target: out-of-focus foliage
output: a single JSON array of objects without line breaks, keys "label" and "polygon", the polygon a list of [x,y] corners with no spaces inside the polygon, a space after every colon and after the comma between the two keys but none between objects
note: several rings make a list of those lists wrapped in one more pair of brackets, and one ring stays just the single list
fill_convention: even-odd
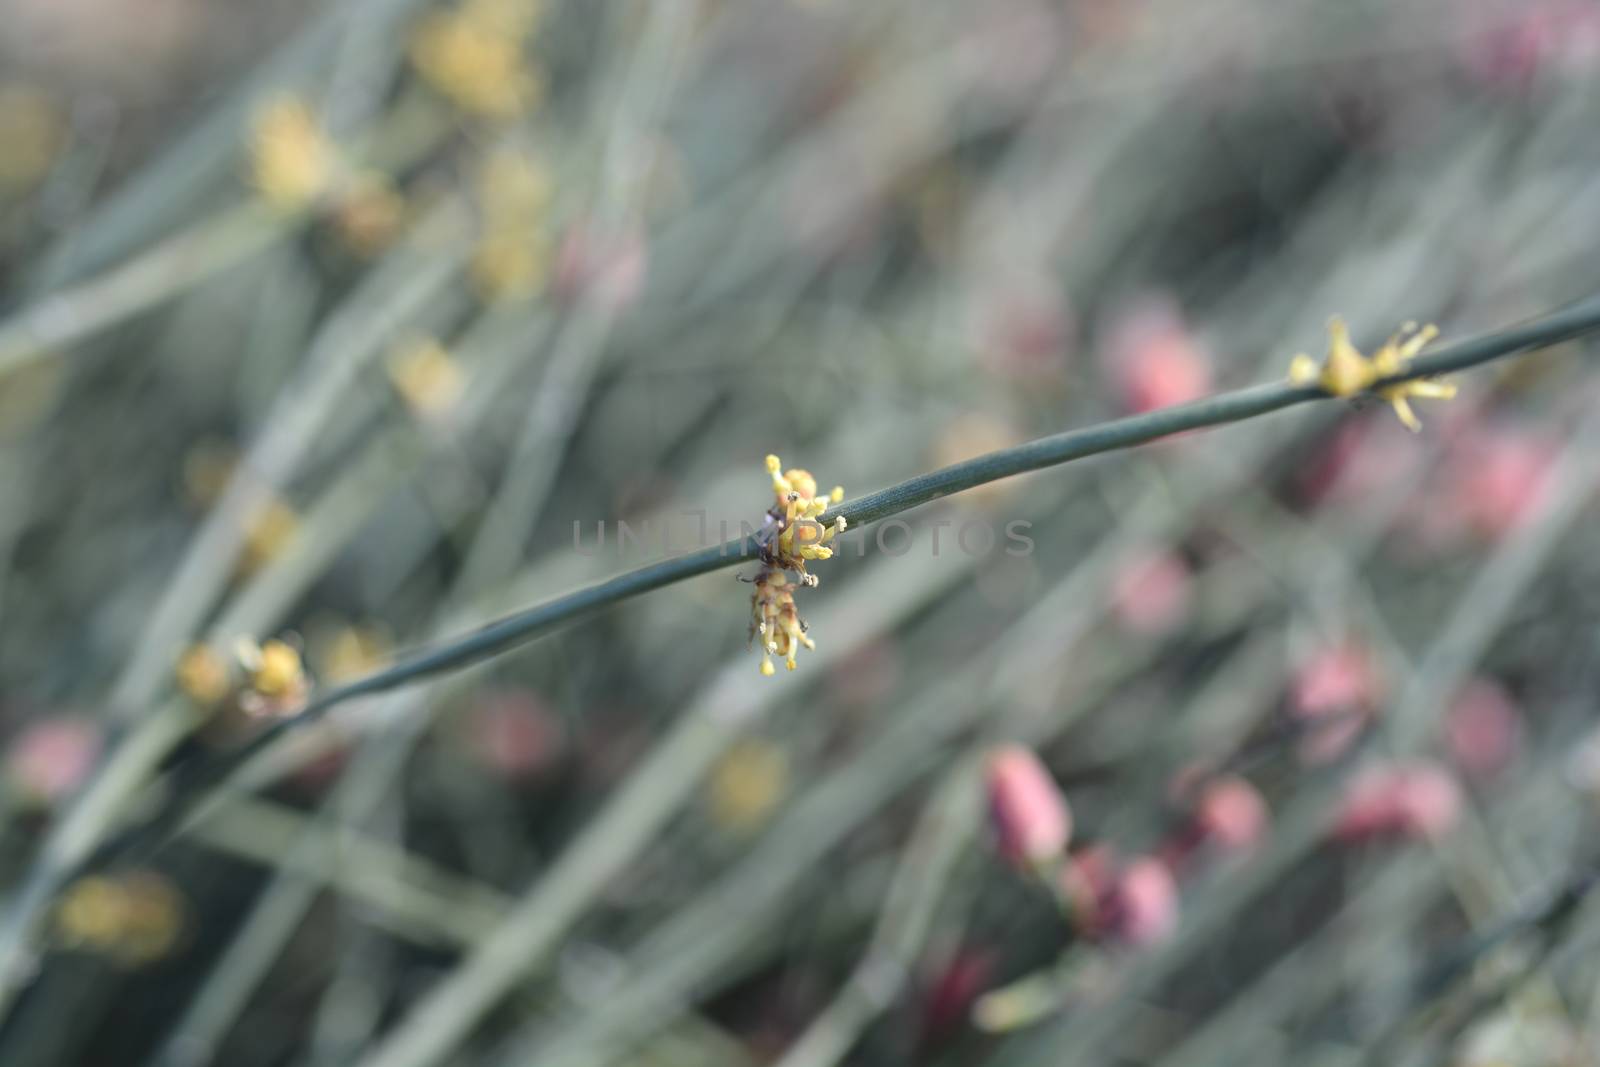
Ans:
[{"label": "out-of-focus foliage", "polygon": [[[1494,328],[1600,290],[1600,5],[1593,1],[763,0],[351,0],[335,5],[215,0],[0,0],[0,729],[4,742],[3,886],[14,909],[85,787],[99,836],[150,809],[167,770],[239,744],[322,688],[511,609],[759,524],[775,497],[769,452],[863,492],[1027,438],[1287,375],[1295,352],[1323,353],[1332,314],[1370,354],[1403,322],[1436,323],[1446,340]],[[1458,377],[1455,399],[1425,398],[1413,436],[1384,404],[1332,402],[990,486],[876,527],[831,533],[817,590],[754,565],[656,591],[481,667],[359,702],[280,749],[252,787],[158,852],[70,881],[41,917],[37,954],[0,928],[0,1063],[345,1064],[1318,1063],[1593,1064],[1600,1034],[1595,908],[1539,906],[1595,863],[1600,671],[1600,377],[1582,340]]]}]

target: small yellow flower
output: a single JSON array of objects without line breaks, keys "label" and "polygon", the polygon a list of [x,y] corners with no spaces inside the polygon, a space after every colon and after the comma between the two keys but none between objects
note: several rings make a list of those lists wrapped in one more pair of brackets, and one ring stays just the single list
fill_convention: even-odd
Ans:
[{"label": "small yellow flower", "polygon": [[548,274],[549,253],[547,243],[542,239],[520,237],[514,234],[488,236],[479,243],[472,256],[470,271],[474,286],[480,297],[489,302],[514,301],[532,297],[542,290]]},{"label": "small yellow flower", "polygon": [[299,517],[295,510],[279,499],[271,497],[258,506],[248,522],[240,567],[242,572],[248,574],[257,571],[281,553],[299,532]]},{"label": "small yellow flower", "polygon": [[765,822],[787,791],[789,782],[788,764],[782,749],[772,743],[749,738],[733,746],[720,760],[708,779],[706,799],[712,821],[725,830],[735,833],[749,832]]},{"label": "small yellow flower", "polygon": [[410,410],[421,419],[440,420],[457,406],[465,387],[465,375],[460,366],[450,354],[436,339],[425,338],[398,350],[388,362],[388,371],[391,382]]},{"label": "small yellow flower", "polygon": [[771,656],[782,656],[788,669],[796,669],[799,648],[816,648],[794,604],[795,583],[788,576],[794,572],[800,585],[814,586],[818,581],[804,569],[807,561],[829,559],[833,553],[827,543],[848,527],[843,515],[824,527],[819,521],[830,504],[843,500],[843,489],[835,486],[826,496],[818,495],[817,482],[810,472],[797,468],[785,472],[777,455],[765,458],[776,502],[767,514],[762,537],[762,569],[753,580],[751,636],[762,643],[761,674],[769,676],[776,672]]},{"label": "small yellow flower", "polygon": [[369,626],[347,626],[340,629],[321,649],[321,676],[331,682],[339,683],[371,673],[379,668],[390,655],[390,640],[381,629]]},{"label": "small yellow flower", "polygon": [[[1391,337],[1368,359],[1350,342],[1347,325],[1335,316],[1328,324],[1329,340],[1328,354],[1321,366],[1306,354],[1296,355],[1290,365],[1289,380],[1296,385],[1316,385],[1333,397],[1350,397],[1373,388],[1379,381],[1405,372],[1411,360],[1438,335],[1437,326],[1429,325],[1419,328],[1410,322]],[[1376,389],[1377,395],[1389,402],[1404,425],[1414,432],[1420,429],[1420,423],[1409,404],[1409,397],[1447,399],[1455,395],[1455,387],[1448,383],[1424,379],[1416,379]]]},{"label": "small yellow flower", "polygon": [[236,647],[236,655],[246,675],[244,690],[239,696],[238,707],[251,716],[275,716],[294,712],[303,704],[310,689],[310,682],[297,647],[281,639],[271,639],[260,645],[248,638],[241,638]]},{"label": "small yellow flower", "polygon": [[197,706],[208,709],[216,707],[228,696],[233,684],[228,664],[223,657],[208,645],[196,644],[185,651],[176,668],[177,681],[181,691]]},{"label": "small yellow flower", "polygon": [[412,37],[410,55],[416,70],[434,89],[465,112],[493,119],[509,119],[535,107],[543,93],[543,82],[523,58],[523,40],[537,18],[537,6],[508,0],[469,0],[452,11],[434,13],[421,22]]},{"label": "small yellow flower", "polygon": [[338,168],[337,153],[308,105],[296,97],[280,97],[264,106],[256,116],[251,146],[253,182],[261,197],[278,210],[291,213],[306,209],[327,192],[334,182]]},{"label": "small yellow flower", "polygon": [[489,154],[478,175],[478,191],[482,236],[472,258],[471,273],[476,289],[483,298],[490,301],[524,299],[543,289],[550,261],[549,210],[555,188],[548,170],[539,160],[523,152],[504,150]]},{"label": "small yellow flower", "polygon": [[302,691],[305,686],[305,676],[299,652],[287,643],[278,639],[270,639],[261,646],[251,681],[252,687],[259,693],[268,698],[276,698]]},{"label": "small yellow flower", "polygon": [[58,938],[68,949],[101,953],[126,966],[137,966],[166,956],[177,942],[183,926],[184,908],[179,893],[165,877],[150,871],[135,871],[117,875],[91,875],[80,878],[66,888],[55,911],[55,929]]}]

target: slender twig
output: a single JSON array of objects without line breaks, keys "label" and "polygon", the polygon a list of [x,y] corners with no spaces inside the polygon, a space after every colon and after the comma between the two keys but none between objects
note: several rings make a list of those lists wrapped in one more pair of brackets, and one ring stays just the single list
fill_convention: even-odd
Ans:
[{"label": "slender twig", "polygon": [[[929,502],[994,481],[1198,429],[1240,421],[1328,397],[1316,387],[1274,383],[1226,393],[1202,401],[1068,431],[976,457],[842,504],[835,513],[855,528],[882,520]],[[254,741],[250,749],[262,748],[277,734],[314,719],[346,700],[376,693],[489,658],[619,602],[752,558],[759,548],[753,535],[655,563],[492,622],[480,629],[316,697],[296,716]],[[1461,370],[1503,357],[1554,344],[1600,327],[1600,296],[1519,326],[1442,347],[1415,360],[1405,373],[1380,382],[1379,386]]]},{"label": "slender twig", "polygon": [[[209,790],[290,731],[321,719],[331,709],[357,697],[376,694],[484,660],[623,601],[754,557],[760,548],[753,534],[652,564],[499,619],[463,636],[422,651],[390,667],[320,694],[295,715],[281,720],[238,749],[184,769],[170,805],[153,826],[158,835],[177,824],[196,795]],[[1295,405],[1328,398],[1320,388],[1279,382],[1246,388],[1196,402],[1068,431],[976,457],[842,504],[835,513],[857,528],[982,484],[1191,431],[1245,420]],[[1502,331],[1443,346],[1413,361],[1404,373],[1379,382],[1376,387],[1455,371],[1568,339],[1600,327],[1600,297],[1592,297],[1557,312]]]}]

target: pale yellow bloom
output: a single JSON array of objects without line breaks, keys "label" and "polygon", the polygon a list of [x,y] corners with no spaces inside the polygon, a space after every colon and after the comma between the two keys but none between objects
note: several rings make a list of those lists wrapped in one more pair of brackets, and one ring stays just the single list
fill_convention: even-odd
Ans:
[{"label": "pale yellow bloom", "polygon": [[538,159],[524,152],[503,150],[490,153],[478,174],[478,193],[482,235],[472,257],[471,274],[476,289],[485,300],[515,300],[533,296],[545,286],[550,262],[549,210],[555,186],[547,168]]},{"label": "pale yellow bloom", "polygon": [[308,208],[331,188],[338,170],[337,153],[309,106],[298,98],[286,96],[270,101],[258,113],[255,120],[251,148],[253,183],[263,199],[278,210],[292,213]]},{"label": "pale yellow bloom", "polygon": [[176,668],[177,682],[181,691],[198,706],[209,709],[219,704],[227,697],[233,685],[227,661],[209,645],[197,644],[185,651]]},{"label": "pale yellow bloom", "polygon": [[[1328,354],[1320,365],[1306,354],[1297,355],[1291,363],[1289,378],[1296,385],[1316,385],[1334,397],[1348,397],[1373,389],[1377,382],[1405,372],[1411,360],[1438,335],[1438,328],[1430,324],[1421,328],[1409,323],[1390,338],[1368,359],[1351,343],[1346,325],[1339,317],[1333,317],[1328,324],[1329,340]],[[1455,387],[1448,383],[1425,379],[1416,379],[1376,389],[1377,395],[1389,402],[1404,425],[1414,432],[1422,425],[1408,403],[1411,397],[1447,399],[1455,395]]]},{"label": "pale yellow bloom", "polygon": [[388,362],[388,371],[391,382],[407,406],[421,419],[439,419],[449,414],[458,404],[465,388],[466,376],[459,364],[437,340],[425,338],[397,350]]},{"label": "pale yellow bloom", "polygon": [[272,560],[284,550],[297,534],[299,529],[299,517],[295,510],[278,498],[272,497],[267,499],[255,509],[248,522],[240,568],[246,574],[255,572]]},{"label": "pale yellow bloom", "polygon": [[510,119],[536,106],[543,93],[543,82],[525,60],[523,40],[537,19],[537,5],[504,0],[470,0],[451,11],[434,13],[421,21],[412,37],[410,55],[419,74],[442,95],[465,112],[493,119]]},{"label": "pale yellow bloom", "polygon": [[115,875],[92,875],[79,878],[65,889],[55,911],[55,928],[58,939],[68,949],[100,953],[130,967],[148,963],[169,954],[183,929],[184,909],[181,897],[168,879],[152,871],[134,871]]},{"label": "pale yellow bloom", "polygon": [[738,833],[748,832],[766,821],[788,790],[789,778],[787,760],[781,748],[764,740],[748,739],[733,746],[716,765],[707,783],[707,805],[712,821],[723,829]]},{"label": "pale yellow bloom", "polygon": [[842,487],[835,487],[826,495],[819,495],[815,477],[801,468],[784,471],[778,457],[770,454],[765,460],[776,503],[768,511],[762,551],[763,567],[753,583],[751,636],[762,643],[761,674],[770,676],[776,672],[771,656],[782,656],[788,669],[796,669],[798,649],[816,647],[796,609],[793,596],[797,585],[788,578],[789,571],[797,574],[799,585],[816,585],[816,578],[805,571],[806,562],[831,558],[832,550],[827,543],[848,527],[842,515],[825,527],[818,521],[830,505],[844,499]]}]

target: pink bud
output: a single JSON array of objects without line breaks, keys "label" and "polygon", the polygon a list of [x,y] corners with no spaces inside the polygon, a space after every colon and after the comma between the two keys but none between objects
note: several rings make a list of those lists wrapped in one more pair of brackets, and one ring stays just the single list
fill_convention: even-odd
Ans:
[{"label": "pink bud", "polygon": [[1545,75],[1568,73],[1581,75],[1592,70],[1600,53],[1600,12],[1590,0],[1528,0],[1511,8],[1511,14],[1503,22],[1466,39],[1465,67],[1484,85],[1509,93],[1523,92]]},{"label": "pink bud", "polygon": [[1139,413],[1191,402],[1212,391],[1211,359],[1183,320],[1176,304],[1164,298],[1150,298],[1133,307],[1113,326],[1103,352],[1126,410]]},{"label": "pink bud", "polygon": [[464,720],[469,750],[481,765],[510,780],[533,777],[548,769],[561,758],[565,742],[565,733],[559,717],[534,694],[524,690],[508,690],[487,695],[471,708]]},{"label": "pink bud", "polygon": [[1356,646],[1347,643],[1321,647],[1302,663],[1291,682],[1290,713],[1307,726],[1308,731],[1299,749],[1301,760],[1314,764],[1330,762],[1348,749],[1362,732],[1381,695],[1382,686],[1367,654]]},{"label": "pink bud", "polygon": [[1330,438],[1312,453],[1299,476],[1298,487],[1302,499],[1311,504],[1349,503],[1358,505],[1363,501],[1380,498],[1394,486],[1415,480],[1420,463],[1421,451],[1405,445],[1412,435],[1391,415],[1385,411],[1381,417],[1352,418],[1344,420]]},{"label": "pink bud", "polygon": [[1246,851],[1255,847],[1264,836],[1269,818],[1266,806],[1259,792],[1245,779],[1233,776],[1218,779],[1205,786],[1198,799],[1195,812],[1196,827],[1205,838],[1230,851]]},{"label": "pink bud", "polygon": [[1019,867],[1027,869],[1061,854],[1070,838],[1071,828],[1070,810],[1056,783],[1034,753],[1020,745],[1007,745],[990,752],[986,768],[986,785],[990,815],[1002,856]]},{"label": "pink bud", "polygon": [[92,772],[99,754],[102,740],[99,729],[89,720],[74,717],[60,717],[35,721],[28,725],[11,743],[6,756],[7,774],[14,788],[25,798],[34,803],[55,804],[72,794]]},{"label": "pink bud", "polygon": [[1353,841],[1385,836],[1408,838],[1430,838],[1439,836],[1451,828],[1459,817],[1462,800],[1458,785],[1448,771],[1431,762],[1420,761],[1410,763],[1372,766],[1356,775],[1348,784],[1335,821],[1334,834],[1342,840]]},{"label": "pink bud", "polygon": [[1176,928],[1178,920],[1178,889],[1169,868],[1157,858],[1141,857],[1130,862],[1122,871],[1117,881],[1112,912],[1112,928],[1119,939],[1135,947],[1151,946],[1169,938]]},{"label": "pink bud", "polygon": [[1187,614],[1190,603],[1192,583],[1189,565],[1179,556],[1170,552],[1160,552],[1130,560],[1118,568],[1111,581],[1111,602],[1113,613],[1124,627],[1136,633],[1153,636],[1168,632],[1181,623]]},{"label": "pink bud", "polygon": [[1505,426],[1479,430],[1466,436],[1453,454],[1447,479],[1448,493],[1445,511],[1486,539],[1496,540],[1513,531],[1542,506],[1556,452],[1550,441],[1527,431]]},{"label": "pink bud", "polygon": [[1470,683],[1457,697],[1448,711],[1445,725],[1448,744],[1454,760],[1463,771],[1478,777],[1491,777],[1504,769],[1516,755],[1521,740],[1521,718],[1517,707],[1502,687],[1489,679],[1477,679]]}]

